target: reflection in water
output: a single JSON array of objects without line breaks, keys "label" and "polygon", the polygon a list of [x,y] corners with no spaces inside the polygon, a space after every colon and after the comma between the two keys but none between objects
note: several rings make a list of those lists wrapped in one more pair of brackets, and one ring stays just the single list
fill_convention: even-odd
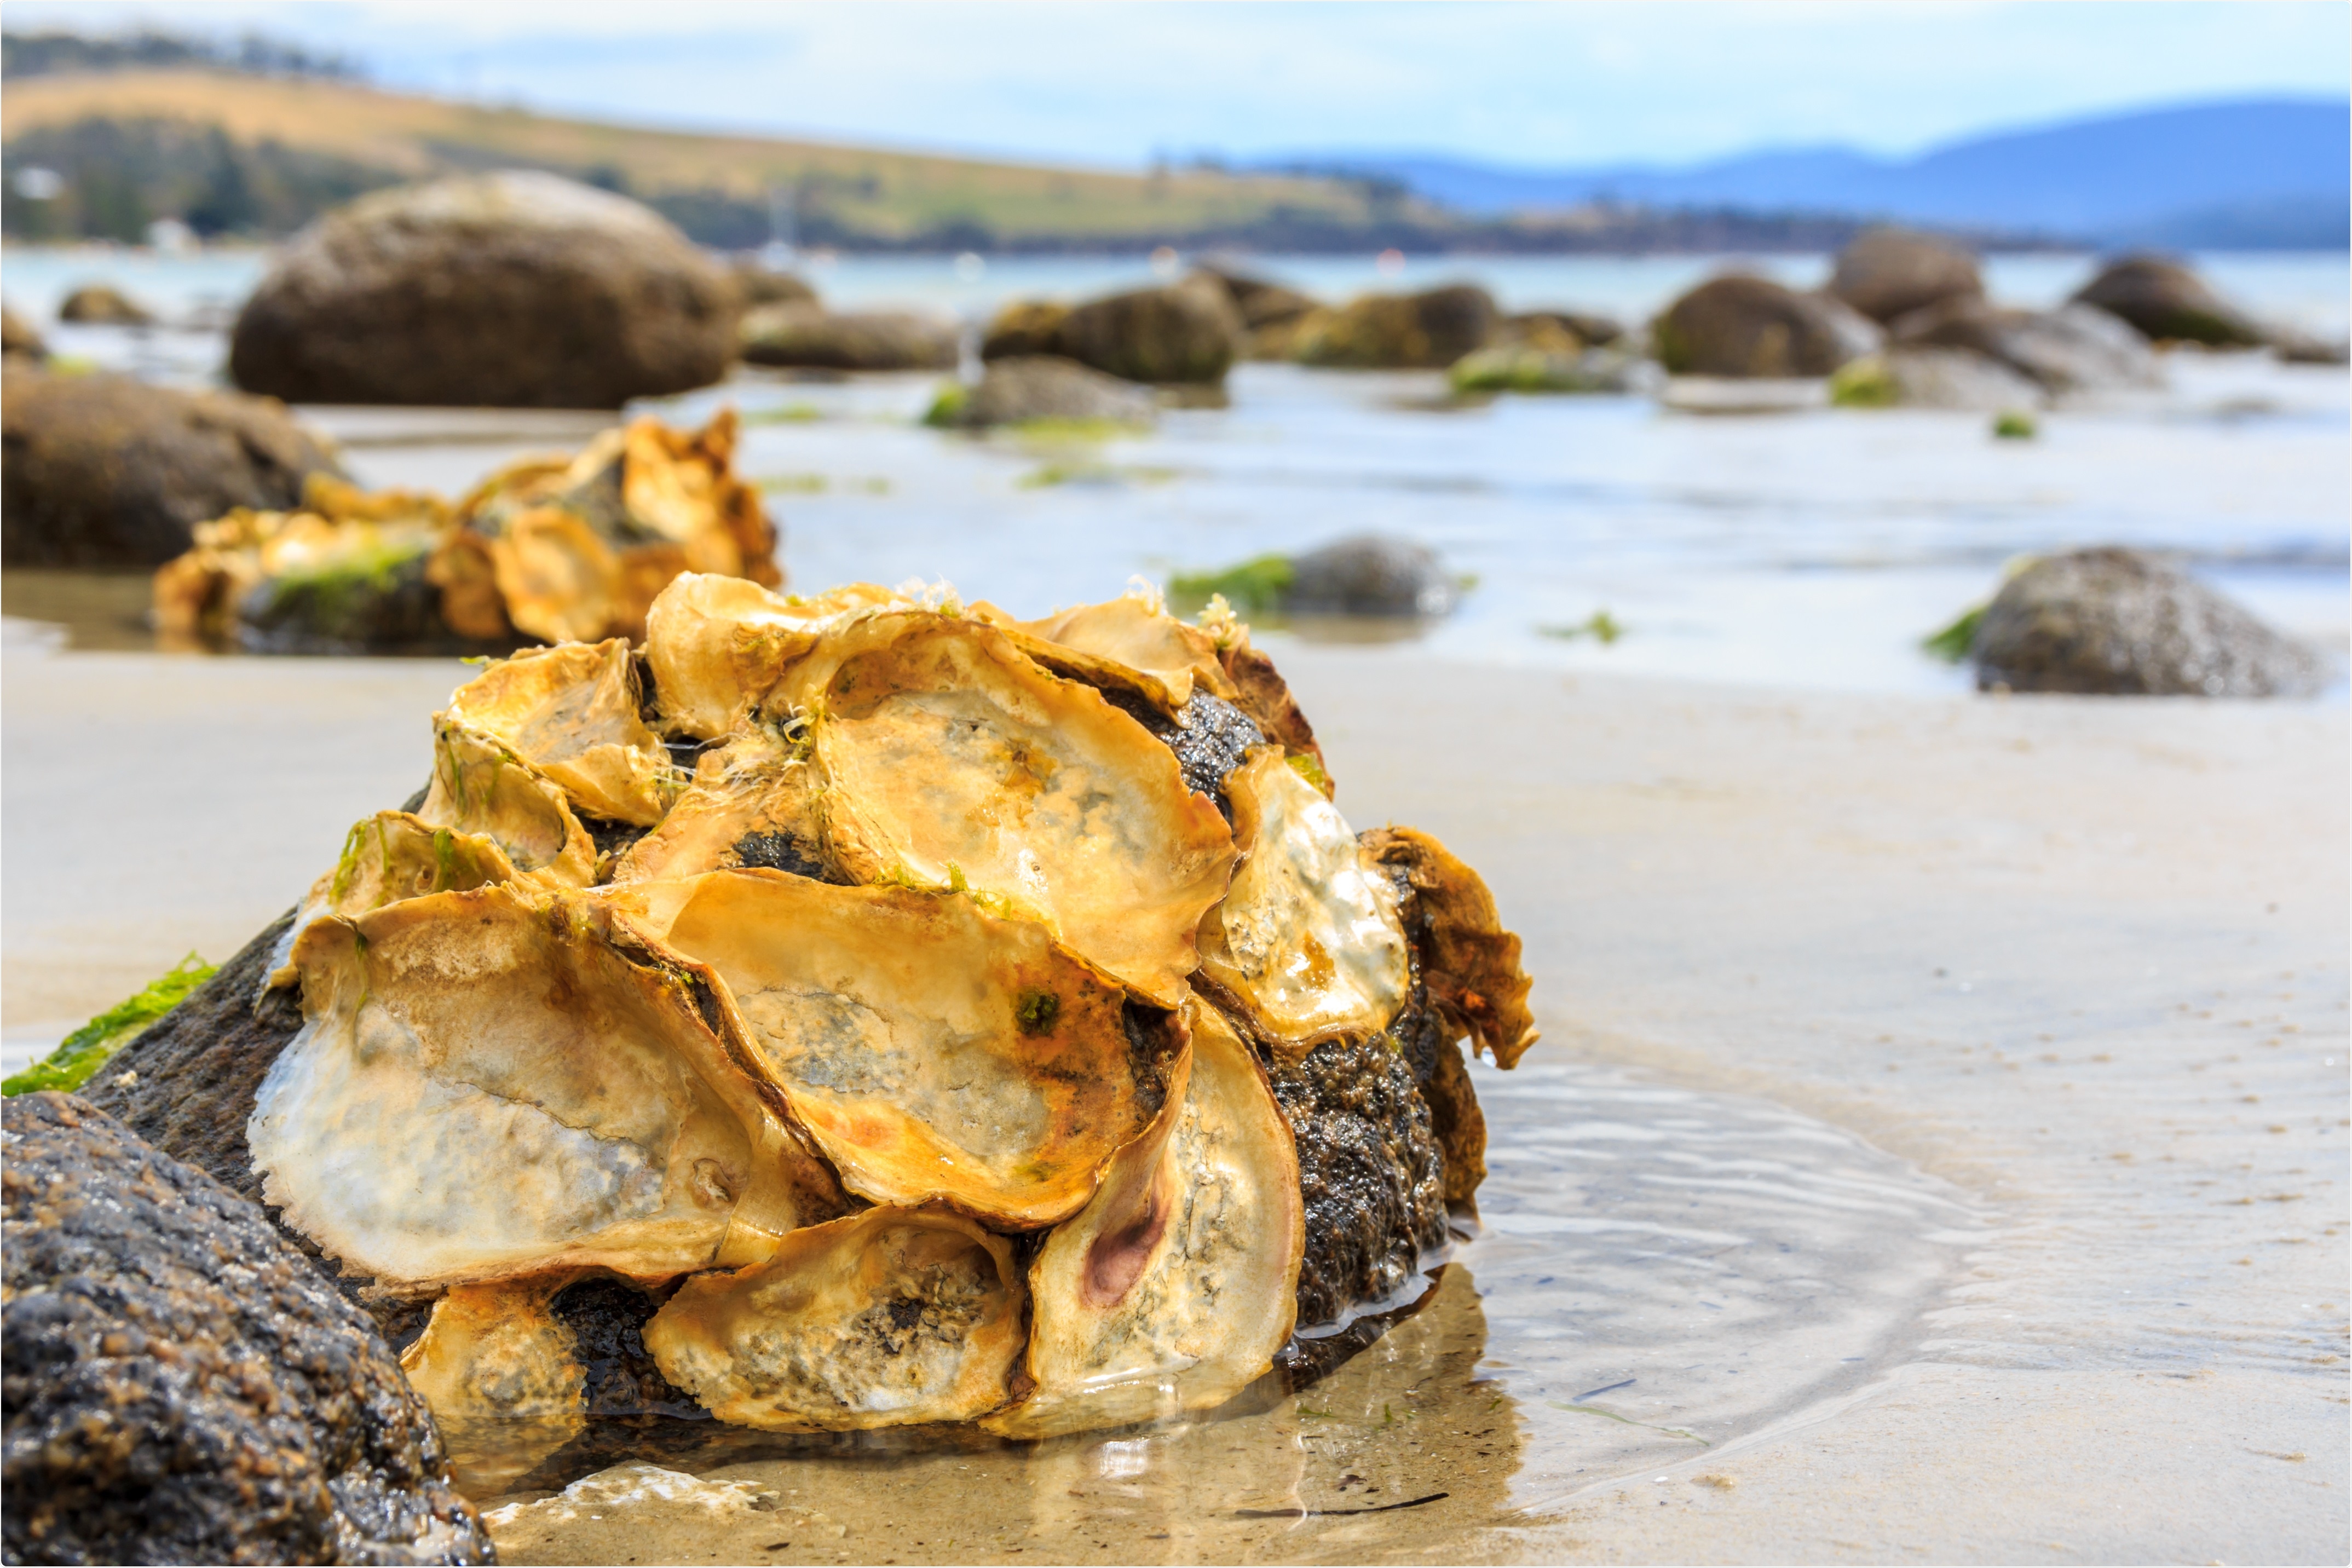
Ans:
[{"label": "reflection in water", "polygon": [[[660,1499],[596,1510],[524,1507],[500,1520],[498,1545],[509,1563],[614,1560],[616,1528],[639,1561],[1359,1561],[1376,1556],[1457,1559],[1509,1549],[1501,1532],[1538,1521],[1566,1494],[1601,1480],[1686,1460],[1863,1383],[1907,1355],[1971,1216],[1948,1192],[1849,1134],[1769,1103],[1657,1087],[1612,1070],[1540,1058],[1510,1074],[1475,1069],[1491,1129],[1484,1231],[1460,1247],[1430,1291],[1366,1348],[1311,1382],[1272,1374],[1219,1412],[1181,1425],[1011,1445],[964,1432],[788,1439],[698,1423],[598,1424],[514,1486],[513,1498],[542,1497],[590,1470],[635,1458],[763,1489],[774,1510],[730,1512]],[[781,1526],[788,1516],[837,1522],[843,1537]]]}]

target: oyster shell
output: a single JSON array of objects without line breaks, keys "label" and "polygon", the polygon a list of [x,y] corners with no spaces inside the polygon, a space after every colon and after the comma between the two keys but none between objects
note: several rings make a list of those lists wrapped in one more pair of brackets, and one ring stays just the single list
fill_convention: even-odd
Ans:
[{"label": "oyster shell", "polygon": [[[552,1298],[574,1278],[568,1272],[509,1283],[454,1287],[436,1300],[424,1332],[400,1357],[402,1371],[427,1405],[448,1442],[473,1454],[487,1448],[505,1462],[488,1467],[500,1479],[513,1479],[585,1427],[585,1370],[578,1359],[574,1335],[551,1311]],[[470,1466],[478,1477],[485,1466]]]},{"label": "oyster shell", "polygon": [[772,870],[739,870],[617,889],[609,896],[654,940],[708,966],[725,982],[725,1004],[850,1190],[874,1202],[911,1205],[936,1201],[1003,1227],[1029,1228],[1057,1222],[1087,1202],[1112,1154],[1148,1125],[1166,1097],[1168,1062],[1181,1047],[1177,1030],[1129,1029],[1125,994],[1055,944],[1035,922],[994,918],[967,898],[895,888],[837,887]]},{"label": "oyster shell", "polygon": [[1407,826],[1368,830],[1361,838],[1365,852],[1375,863],[1402,874],[1414,903],[1413,921],[1422,979],[1456,1040],[1466,1036],[1502,1068],[1510,1068],[1539,1037],[1528,1005],[1532,982],[1521,967],[1521,939],[1503,927],[1492,893],[1475,871],[1448,851],[1433,836]]},{"label": "oyster shell", "polygon": [[592,881],[597,864],[596,847],[572,810],[567,794],[500,742],[444,714],[436,718],[433,776],[416,815],[422,824],[490,838],[516,868],[551,886],[584,887]]},{"label": "oyster shell", "polygon": [[1024,1403],[988,1419],[988,1428],[1013,1436],[1038,1436],[1136,1422],[1219,1405],[1265,1373],[1291,1334],[1305,1232],[1297,1158],[1288,1129],[1248,1047],[1215,1009],[1196,1001],[1186,1005],[1192,1038],[1185,1080],[1147,1134],[1120,1152],[1093,1202],[1055,1231],[1029,1269],[1033,1325],[1024,1364],[1036,1387]]},{"label": "oyster shell", "polygon": [[717,1000],[708,973],[610,924],[593,902],[511,884],[405,900],[355,918],[316,921],[295,943],[306,1022],[264,1078],[247,1133],[267,1200],[327,1252],[392,1289],[415,1290],[593,1266],[650,1279],[764,1253],[772,1237],[840,1212],[845,1203],[833,1176],[781,1116],[781,1098]]},{"label": "oyster shell", "polygon": [[682,793],[658,826],[639,839],[618,858],[610,879],[614,884],[686,878],[714,870],[759,866],[828,880],[814,808],[813,775],[796,752],[765,731],[747,733],[699,757],[693,783]]},{"label": "oyster shell", "polygon": [[618,637],[593,644],[572,644],[526,651],[496,663],[452,694],[447,716],[500,741],[564,790],[579,811],[613,821],[651,827],[661,821],[682,784],[663,745],[640,716],[640,702],[629,644]]},{"label": "oyster shell", "polygon": [[1362,1037],[1384,1029],[1405,1003],[1411,981],[1410,958],[1391,885],[1369,868],[1355,836],[1328,799],[1294,767],[1279,747],[1258,748],[1224,782],[1244,857],[1224,900],[1203,919],[1200,930],[1201,975],[1221,996],[1231,1001],[1258,1037],[1277,1050],[1296,1057],[1326,1041]]},{"label": "oyster shell", "polygon": [[1049,616],[1016,624],[1030,638],[1138,672],[1159,685],[1161,703],[1172,716],[1185,707],[1196,688],[1221,698],[1232,699],[1237,692],[1219,662],[1214,640],[1207,633],[1167,615],[1156,594],[1131,593],[1116,599],[1060,611]]},{"label": "oyster shell", "polygon": [[709,741],[744,727],[751,709],[780,679],[785,665],[814,645],[807,616],[763,586],[737,578],[688,573],[672,581],[647,611],[645,647],[665,726],[673,732]]},{"label": "oyster shell", "polygon": [[881,1206],[789,1234],[764,1260],[729,1273],[703,1274],[685,1282],[644,1330],[644,1340],[667,1379],[693,1394],[722,1420],[769,1430],[852,1429],[973,1419],[1003,1405],[1022,1345],[1024,1290],[1009,1242],[950,1212]]}]

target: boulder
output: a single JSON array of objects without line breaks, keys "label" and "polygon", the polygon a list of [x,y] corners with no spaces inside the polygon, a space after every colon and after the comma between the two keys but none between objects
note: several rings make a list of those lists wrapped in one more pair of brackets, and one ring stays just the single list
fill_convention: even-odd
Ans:
[{"label": "boulder", "polygon": [[2137,256],[2109,264],[2072,298],[2074,302],[2098,308],[2122,320],[2152,342],[2180,341],[2217,347],[2252,347],[2267,342],[2267,334],[2249,318],[2215,294],[2193,271],[2179,264],[2158,257]]},{"label": "boulder", "polygon": [[230,372],[238,386],[299,402],[613,408],[634,397],[677,393],[719,381],[733,356],[739,299],[726,274],[656,213],[628,199],[541,173],[506,172],[374,192],[320,219],[293,240],[239,313],[232,336]]},{"label": "boulder", "polygon": [[1366,295],[1302,328],[1293,346],[1293,357],[1306,364],[1333,367],[1393,369],[1444,368],[1486,343],[1495,335],[1500,318],[1490,294],[1474,285],[1454,285],[1412,295]]},{"label": "boulder", "polygon": [[58,376],[11,361],[0,404],[0,559],[12,565],[155,566],[189,549],[193,526],[237,508],[284,509],[299,501],[307,475],[341,471],[331,447],[294,421],[277,400],[224,393],[183,393],[110,374]]},{"label": "boulder", "polygon": [[1157,418],[1156,402],[1146,390],[1070,360],[1053,356],[1025,355],[989,361],[980,383],[943,404],[932,423],[975,428],[1044,420],[1149,425]]},{"label": "boulder", "polygon": [[1349,536],[1294,557],[1283,604],[1290,612],[1380,616],[1436,616],[1450,613],[1458,599],[1458,585],[1428,546],[1376,533]]},{"label": "boulder", "polygon": [[770,367],[855,372],[887,372],[952,369],[959,359],[958,333],[951,324],[915,314],[896,312],[831,312],[814,303],[765,306],[748,314],[741,323],[740,354],[745,363]]},{"label": "boulder", "polygon": [[1196,276],[1166,287],[1137,289],[1087,301],[1072,309],[1054,334],[1055,352],[1129,382],[1172,384],[1221,383],[1240,349],[1244,327],[1238,311],[1223,287],[1204,277]]},{"label": "boulder", "polygon": [[1594,312],[1544,310],[1514,314],[1506,319],[1505,329],[1532,340],[1541,331],[1568,335],[1585,347],[1616,343],[1624,337],[1625,327],[1613,318]]},{"label": "boulder", "polygon": [[59,321],[78,324],[99,324],[133,326],[153,325],[153,314],[112,285],[94,283],[78,286],[66,296],[58,311]]},{"label": "boulder", "polygon": [[2297,330],[2273,331],[2272,342],[2277,356],[2283,363],[2335,365],[2343,365],[2352,361],[2352,343],[2342,338],[2328,339]]},{"label": "boulder", "polygon": [[1866,229],[1841,252],[1826,291],[1864,315],[1882,323],[1951,299],[1979,299],[1984,292],[1978,263],[1972,256],[1937,238],[1914,231],[1892,226]]},{"label": "boulder", "polygon": [[1559,353],[1524,344],[1481,349],[1463,357],[1449,371],[1449,384],[1457,395],[1510,392],[1528,394],[1647,394],[1656,391],[1664,374],[1652,363],[1608,347]]},{"label": "boulder", "polygon": [[1834,405],[1851,407],[1910,407],[1982,412],[2035,408],[2043,399],[2042,387],[2001,362],[1967,349],[1898,344],[1842,366],[1831,380],[1831,401]]},{"label": "boulder", "polygon": [[2085,694],[2258,697],[2306,695],[2319,689],[2325,674],[2315,652],[2265,626],[2247,611],[2163,562],[2132,551],[2112,547],[2083,550],[2037,560],[2009,577],[1982,614],[1970,646],[1979,688]]},{"label": "boulder", "polygon": [[0,1352],[5,1373],[5,1481],[10,1501],[0,1524],[9,1563],[486,1563],[496,1560],[481,1521],[452,1488],[437,1428],[373,1325],[247,1200],[145,1144],[81,1099],[49,1091],[5,1100],[5,1289]]},{"label": "boulder", "polygon": [[1282,285],[1213,265],[1203,265],[1194,274],[1223,289],[1234,304],[1246,330],[1253,333],[1267,327],[1293,321],[1320,306],[1312,297]]},{"label": "boulder", "polygon": [[48,356],[46,342],[30,321],[21,315],[11,306],[0,302],[0,357],[23,360],[37,363],[45,362]]},{"label": "boulder", "polygon": [[1058,354],[1058,335],[1071,310],[1064,304],[1044,301],[1016,301],[1003,308],[984,330],[980,353],[983,361],[1010,357]]},{"label": "boulder", "polygon": [[818,297],[813,286],[798,275],[772,269],[755,258],[738,260],[729,271],[740,308],[746,310],[767,305],[816,303]]},{"label": "boulder", "polygon": [[1892,331],[1899,344],[1964,349],[1997,360],[2053,394],[2095,393],[2154,388],[2163,384],[2157,360],[2138,334],[2109,313],[2074,303],[2050,313],[2000,308],[1977,300],[1954,300],[1900,319]]},{"label": "boulder", "polygon": [[1782,378],[1823,376],[1878,346],[1881,334],[1875,324],[1839,300],[1822,295],[1801,294],[1764,278],[1735,273],[1712,279],[1680,297],[1652,325],[1659,361],[1672,374],[1725,377]]}]

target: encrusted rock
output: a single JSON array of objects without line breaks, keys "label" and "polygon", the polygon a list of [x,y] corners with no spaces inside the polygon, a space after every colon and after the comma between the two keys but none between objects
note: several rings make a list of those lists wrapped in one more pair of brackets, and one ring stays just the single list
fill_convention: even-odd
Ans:
[{"label": "encrusted rock", "polygon": [[2246,610],[2161,561],[2122,548],[2096,548],[2044,558],[2012,574],[1983,613],[1970,647],[1979,688],[2088,694],[2261,697],[2305,695],[2318,689],[2324,671],[2314,651],[2268,627]]},{"label": "encrusted rock", "polygon": [[1292,355],[1303,363],[1332,367],[1399,369],[1444,368],[1488,342],[1501,320],[1490,294],[1473,285],[1454,285],[1410,295],[1367,295],[1301,326]]},{"label": "encrusted rock", "polygon": [[1864,315],[1884,323],[1917,310],[1957,298],[1981,298],[1983,281],[1974,257],[1932,236],[1897,227],[1874,227],[1861,234],[1841,252],[1826,291]]},{"label": "encrusted rock", "polygon": [[115,287],[101,283],[81,285],[69,292],[58,308],[58,320],[69,323],[143,326],[152,324],[155,319],[152,312]]},{"label": "encrusted rock", "polygon": [[1222,381],[1240,349],[1243,321],[1223,286],[1204,277],[1195,277],[1167,287],[1136,289],[1088,301],[1073,308],[1054,333],[1055,352],[1127,381],[1155,384],[1214,384]]},{"label": "encrusted rock", "polygon": [[812,301],[763,306],[745,316],[740,328],[740,355],[747,363],[762,366],[856,372],[952,369],[958,358],[957,333],[950,323],[903,312],[833,312]]},{"label": "encrusted rock", "polygon": [[10,1563],[493,1563],[488,1539],[469,1505],[452,1489],[435,1425],[372,1327],[249,1204],[198,1172],[146,1146],[83,1100],[46,1092],[5,1101],[5,1542]]},{"label": "encrusted rock", "polygon": [[297,237],[241,310],[233,334],[229,369],[238,386],[297,401],[373,404],[614,408],[632,398],[681,392],[719,381],[733,355],[739,298],[731,280],[664,218],[635,201],[541,173],[511,171],[375,192],[328,215]]},{"label": "encrusted rock", "polygon": [[1025,355],[988,360],[982,381],[951,400],[936,422],[976,428],[1040,420],[1058,420],[1148,425],[1157,418],[1157,406],[1149,391],[1064,357],[1045,355]]},{"label": "encrusted rock", "polygon": [[1824,376],[1877,346],[1881,335],[1874,323],[1837,300],[1822,295],[1800,293],[1764,278],[1736,274],[1711,279],[1676,300],[1653,325],[1657,358],[1673,374],[1725,377],[1780,378]]},{"label": "encrusted rock", "polygon": [[11,356],[0,405],[0,557],[9,564],[156,566],[190,548],[194,526],[236,508],[277,510],[298,503],[308,475],[341,473],[332,449],[291,418],[277,400],[224,393],[184,393],[112,374],[52,375]]},{"label": "encrusted rock", "polygon": [[2052,394],[2120,392],[2160,386],[2162,374],[2144,339],[2116,317],[2085,305],[2071,304],[2051,313],[1994,307],[1979,299],[1955,299],[1900,319],[1891,331],[1898,345],[1964,349],[1997,360]]},{"label": "encrusted rock", "polygon": [[2185,266],[2158,257],[2136,255],[2108,265],[2072,298],[2074,302],[2098,308],[2119,318],[2151,341],[2185,341],[2216,347],[2252,347],[2265,342],[2268,334],[2247,316],[2216,294],[2200,277]]}]

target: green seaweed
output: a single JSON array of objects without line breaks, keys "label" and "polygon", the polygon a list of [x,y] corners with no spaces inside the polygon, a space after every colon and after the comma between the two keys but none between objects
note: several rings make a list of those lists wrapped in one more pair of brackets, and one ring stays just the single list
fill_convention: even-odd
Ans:
[{"label": "green seaweed", "polygon": [[1150,426],[1134,422],[1103,417],[1040,417],[1015,422],[1008,427],[1023,440],[1036,443],[1102,442],[1147,431]]},{"label": "green seaweed", "polygon": [[306,568],[282,574],[266,583],[263,606],[256,618],[267,626],[294,621],[320,637],[365,642],[378,628],[382,607],[421,575],[432,545],[420,539],[402,538],[373,542]]},{"label": "green seaweed", "polygon": [[937,428],[949,428],[960,426],[970,397],[970,389],[960,383],[950,382],[941,386],[921,417],[921,424]]},{"label": "green seaweed", "polygon": [[1858,408],[1885,408],[1896,405],[1900,394],[1886,362],[1876,355],[1864,355],[1839,367],[1829,380],[1830,401],[1833,406]]},{"label": "green seaweed", "polygon": [[1925,652],[1942,662],[1956,665],[1962,663],[1969,657],[1985,609],[1980,604],[1965,611],[1948,626],[1922,639],[1920,646]]},{"label": "green seaweed", "polygon": [[214,975],[215,968],[192,951],[176,965],[129,998],[95,1017],[66,1037],[48,1057],[0,1082],[0,1095],[11,1096],[47,1089],[73,1090],[80,1087],[121,1048]]},{"label": "green seaweed", "polygon": [[1024,990],[1020,995],[1016,1015],[1019,1026],[1024,1035],[1041,1036],[1052,1033],[1062,1003],[1057,994],[1040,988]]},{"label": "green seaweed", "polygon": [[1327,796],[1332,792],[1328,773],[1312,752],[1295,752],[1286,757],[1286,763],[1291,770]]},{"label": "green seaweed", "polygon": [[757,480],[757,486],[763,493],[773,494],[782,493],[809,494],[824,493],[829,487],[829,480],[824,475],[812,473],[793,473],[764,477]]},{"label": "green seaweed", "polygon": [[772,407],[753,410],[739,416],[740,424],[747,426],[818,422],[824,417],[824,411],[814,404],[800,402]]},{"label": "green seaweed", "polygon": [[1015,484],[1022,489],[1054,488],[1067,485],[1113,485],[1132,482],[1150,484],[1171,482],[1178,475],[1176,468],[1130,465],[1118,466],[1085,463],[1049,463],[1020,478]]},{"label": "green seaweed", "polygon": [[1570,640],[1589,637],[1604,646],[1612,645],[1625,634],[1625,628],[1606,608],[1596,611],[1583,622],[1538,627],[1540,635],[1562,640]]},{"label": "green seaweed", "polygon": [[1171,574],[1168,588],[1171,597],[1184,603],[1203,603],[1214,595],[1222,595],[1238,614],[1261,614],[1279,610],[1296,579],[1295,566],[1288,556],[1269,552],[1216,572]]},{"label": "green seaweed", "polygon": [[2020,410],[2007,410],[1999,414],[1993,421],[1992,433],[1999,439],[2020,440],[2033,439],[2038,434],[2038,423],[2031,413]]}]

